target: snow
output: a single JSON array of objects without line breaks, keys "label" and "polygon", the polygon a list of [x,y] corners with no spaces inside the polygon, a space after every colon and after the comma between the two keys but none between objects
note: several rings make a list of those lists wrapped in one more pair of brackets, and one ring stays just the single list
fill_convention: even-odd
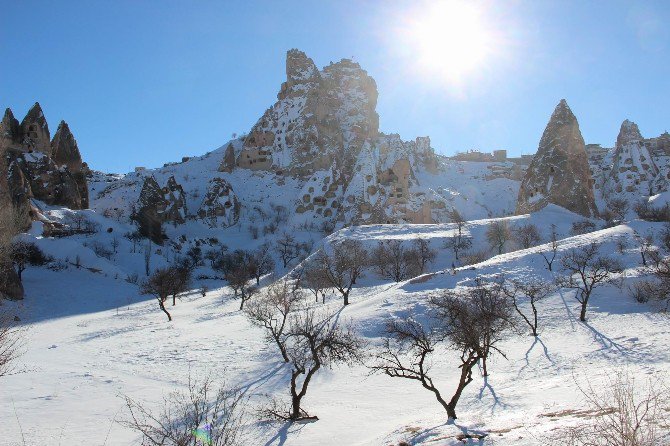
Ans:
[{"label": "snow", "polygon": [[[5,302],[2,308],[20,316],[27,337],[19,374],[1,378],[0,409],[0,443],[4,445],[49,445],[103,443],[110,445],[138,445],[137,435],[117,422],[127,417],[122,398],[125,394],[158,407],[163,394],[184,385],[190,372],[200,376],[210,373],[246,390],[252,409],[263,405],[266,396],[287,397],[289,372],[272,346],[265,343],[262,330],[250,324],[239,310],[230,290],[220,281],[197,279],[193,289],[171,308],[175,320],[168,324],[152,299],[138,295],[138,288],[124,280],[131,273],[143,274],[143,254],[130,252],[131,243],[120,236],[119,252],[109,260],[97,257],[89,247],[94,238],[106,243],[125,229],[124,224],[88,213],[114,232],[57,239],[41,239],[37,226],[24,237],[35,239],[44,250],[63,262],[78,254],[85,268],[68,267],[64,272],[32,267],[24,272],[27,297],[23,302]],[[304,408],[320,417],[316,423],[290,425],[247,419],[245,444],[276,445],[387,445],[405,441],[413,445],[461,445],[456,436],[465,432],[490,434],[483,442],[469,444],[513,445],[542,444],[541,438],[555,428],[580,421],[572,412],[584,406],[576,385],[585,381],[584,370],[596,384],[609,372],[625,368],[642,377],[670,373],[668,318],[649,304],[635,303],[626,290],[608,286],[595,291],[586,324],[578,322],[578,305],[570,291],[559,291],[540,303],[540,336],[535,342],[531,336],[514,337],[502,344],[509,358],[492,358],[488,380],[477,375],[460,400],[458,421],[451,425],[432,395],[415,382],[370,374],[362,364],[319,371],[309,389]],[[467,283],[477,275],[491,276],[503,273],[509,278],[527,279],[533,275],[552,280],[539,253],[548,245],[501,254],[473,267],[459,268],[454,276],[447,269],[452,261],[451,253],[441,248],[442,241],[455,231],[452,224],[430,225],[375,225],[350,228],[331,235],[324,243],[355,238],[372,247],[378,240],[426,238],[439,253],[430,273],[398,284],[385,282],[369,271],[352,292],[350,305],[342,309],[340,299],[331,293],[324,307],[350,322],[372,347],[379,344],[384,325],[392,318],[423,317],[429,296]],[[512,224],[531,222],[541,227],[546,241],[550,224],[557,223],[560,236],[559,252],[593,242],[600,244],[602,252],[618,256],[626,266],[627,285],[641,274],[638,248],[631,244],[621,255],[616,250],[616,240],[632,240],[634,234],[660,229],[661,224],[637,222],[569,238],[570,223],[583,218],[551,205],[536,214],[505,218]],[[457,353],[442,349],[434,353],[431,374],[446,395],[456,385]],[[465,228],[482,248],[483,232],[491,219],[469,221]],[[247,246],[254,241],[221,237],[232,246]],[[152,255],[153,268],[165,262],[164,253]],[[68,213],[64,209],[45,209],[51,218]],[[203,298],[198,291],[204,284],[211,290]]]}]

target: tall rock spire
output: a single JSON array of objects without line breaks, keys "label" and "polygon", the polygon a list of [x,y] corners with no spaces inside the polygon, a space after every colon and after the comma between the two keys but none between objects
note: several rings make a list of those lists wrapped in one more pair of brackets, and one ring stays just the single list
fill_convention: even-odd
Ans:
[{"label": "tall rock spire", "polygon": [[82,159],[75,139],[69,128],[68,124],[64,121],[61,121],[51,143],[51,154],[52,158],[57,165],[66,165],[71,171],[78,171],[82,169]]},{"label": "tall rock spire", "polygon": [[629,198],[636,201],[641,196],[650,195],[654,193],[653,183],[659,171],[649,151],[644,144],[643,138],[636,124],[626,119],[622,124],[617,139],[612,167],[605,191],[606,197],[610,199],[616,196],[623,198],[628,194],[632,194]]},{"label": "tall rock spire", "polygon": [[51,141],[48,125],[40,105],[37,101],[21,122],[21,130],[23,135],[23,139],[22,143],[25,150],[41,152],[50,156]]},{"label": "tall rock spire", "polygon": [[576,118],[563,98],[557,105],[541,138],[538,149],[527,171],[520,188],[517,203],[517,214],[536,211],[552,203],[587,217],[597,216],[592,184],[593,184],[583,138]]}]

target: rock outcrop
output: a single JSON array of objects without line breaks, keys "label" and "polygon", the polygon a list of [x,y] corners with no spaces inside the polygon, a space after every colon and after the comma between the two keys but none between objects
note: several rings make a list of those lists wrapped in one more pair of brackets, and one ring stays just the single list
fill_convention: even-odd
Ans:
[{"label": "rock outcrop", "polygon": [[153,176],[148,176],[144,180],[141,192],[132,217],[138,224],[139,232],[158,244],[162,244],[166,236],[163,229],[165,223],[176,225],[185,223],[188,212],[186,202],[186,195],[182,187],[173,176],[168,178],[166,186],[162,188]]},{"label": "rock outcrop", "polygon": [[0,125],[0,154],[2,162],[0,168],[0,194],[6,202],[10,202],[23,212],[31,207],[30,199],[34,198],[47,204],[64,206],[74,209],[83,209],[89,206],[87,179],[88,168],[83,162],[75,139],[66,123],[62,121],[52,141],[50,138],[49,128],[39,103],[35,103],[20,125],[9,108],[6,110]]},{"label": "rock outcrop", "polygon": [[611,171],[606,192],[606,198],[628,198],[632,195],[637,199],[643,196],[649,196],[654,194],[653,186],[654,181],[659,173],[659,169],[656,165],[652,156],[643,143],[644,140],[636,124],[626,119],[622,124],[617,138]]},{"label": "rock outcrop", "polygon": [[587,217],[593,217],[598,214],[594,198],[593,185],[583,138],[576,118],[565,100],[561,100],[554,111],[540,141],[538,149],[526,173],[521,185],[517,201],[517,214],[534,212],[552,203]]},{"label": "rock outcrop", "polygon": [[199,218],[203,219],[211,228],[220,227],[229,227],[237,223],[239,219],[240,209],[240,203],[231,186],[225,179],[216,177],[212,179],[209,184],[203,201],[197,214]]}]

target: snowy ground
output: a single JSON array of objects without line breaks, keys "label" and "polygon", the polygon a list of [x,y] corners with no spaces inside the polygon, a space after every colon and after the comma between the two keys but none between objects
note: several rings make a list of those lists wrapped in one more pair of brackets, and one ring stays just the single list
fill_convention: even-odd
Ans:
[{"label": "snowy ground", "polygon": [[[60,272],[31,268],[24,273],[27,298],[21,303],[5,302],[2,308],[20,316],[27,338],[20,366],[24,372],[0,380],[0,445],[138,445],[137,435],[115,421],[127,418],[122,397],[128,395],[157,406],[164,394],[184,385],[190,372],[200,376],[210,373],[246,390],[252,408],[262,405],[266,395],[287,396],[290,373],[275,350],[263,340],[263,332],[246,321],[230,291],[217,281],[201,282],[211,289],[204,298],[194,290],[171,308],[175,322],[167,323],[154,301],[138,295],[136,286],[123,281],[127,272],[113,262],[90,257],[81,262],[97,262],[96,271],[72,268]],[[578,305],[572,292],[558,291],[539,304],[541,337],[518,336],[503,343],[509,359],[493,358],[487,381],[479,376],[467,387],[459,404],[457,424],[446,424],[446,415],[432,395],[415,382],[370,374],[363,365],[319,371],[309,389],[304,408],[320,418],[316,423],[293,425],[259,421],[249,416],[246,445],[390,445],[405,441],[413,445],[463,445],[456,437],[464,432],[489,434],[485,439],[465,444],[504,445],[544,444],[542,439],[557,427],[580,421],[571,411],[583,407],[577,385],[588,377],[598,382],[608,373],[624,368],[643,377],[670,374],[670,319],[650,305],[635,302],[626,290],[610,286],[596,290],[585,324],[578,322]],[[398,284],[386,283],[369,274],[352,293],[350,305],[342,310],[341,320],[349,320],[374,347],[389,318],[423,315],[428,297],[476,276],[502,273],[511,278],[538,276],[551,279],[537,248],[497,256],[471,269],[461,269],[454,275],[439,272]],[[602,251],[620,258],[625,263],[628,285],[639,275],[640,257],[632,236],[660,230],[660,224],[636,222],[561,241],[561,251],[595,241],[602,245]],[[364,240],[427,237],[436,249],[440,239],[454,229],[449,225],[401,226],[366,226],[339,233],[331,237],[356,237]],[[433,354],[433,374],[443,393],[449,394],[456,384],[458,354],[446,349]],[[40,240],[43,248],[58,258],[66,257],[67,245],[81,240]],[[564,221],[559,231],[567,237],[568,216],[547,213],[529,218],[546,229],[551,222]],[[445,269],[451,262],[451,254],[442,249],[433,270]],[[143,268],[140,253],[125,261],[134,271]],[[484,223],[471,222],[467,228],[479,239]],[[342,308],[334,293],[326,304],[332,313]],[[622,255],[615,250],[616,239],[627,240],[629,247]]]}]

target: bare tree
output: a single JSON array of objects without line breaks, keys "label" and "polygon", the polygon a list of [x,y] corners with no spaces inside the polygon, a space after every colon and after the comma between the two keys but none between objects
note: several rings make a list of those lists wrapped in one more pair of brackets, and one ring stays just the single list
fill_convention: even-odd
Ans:
[{"label": "bare tree", "polygon": [[432,298],[431,302],[437,311],[437,315],[443,322],[442,326],[450,340],[461,349],[465,348],[475,351],[477,359],[482,361],[483,376],[488,376],[487,361],[492,353],[497,352],[506,358],[505,354],[498,348],[498,344],[514,331],[515,324],[512,307],[503,291],[504,285],[503,280],[487,281],[480,277],[475,277],[472,286],[466,287],[462,290],[448,290],[441,296]]},{"label": "bare tree", "polygon": [[125,238],[129,240],[132,244],[132,253],[135,253],[137,248],[138,243],[140,243],[143,238],[139,231],[135,230],[124,234]]},{"label": "bare tree", "polygon": [[550,242],[550,251],[544,251],[540,253],[544,259],[546,264],[549,271],[552,271],[553,263],[556,258],[558,250],[558,240],[556,227],[555,223],[551,225]]},{"label": "bare tree", "polygon": [[599,247],[595,242],[580,248],[572,249],[561,258],[561,265],[564,275],[557,278],[557,284],[561,287],[576,290],[576,298],[581,305],[580,320],[585,322],[588,303],[594,289],[602,285],[615,283],[617,276],[623,269],[620,263],[615,259],[599,254]]},{"label": "bare tree", "polygon": [[635,237],[639,245],[643,266],[647,267],[647,260],[649,257],[654,258],[657,253],[657,250],[654,245],[654,239],[652,234],[647,234],[646,236],[642,237],[636,234]]},{"label": "bare tree", "polygon": [[456,259],[459,260],[459,253],[466,251],[471,248],[472,244],[471,238],[464,236],[463,231],[466,221],[456,209],[453,209],[449,215],[450,221],[456,225],[456,230],[455,234],[448,238],[445,242],[444,247],[453,251]]},{"label": "bare tree", "polygon": [[213,267],[216,270],[222,272],[224,278],[233,290],[235,298],[241,298],[240,310],[244,309],[244,304],[255,294],[256,288],[251,286],[249,282],[253,279],[256,268],[255,258],[251,253],[243,250],[236,250],[231,253],[222,253],[217,259]]},{"label": "bare tree", "polygon": [[[547,297],[554,289],[552,285],[539,279],[525,279],[523,280],[514,280],[505,283],[503,290],[507,296],[511,299],[514,308],[519,315],[530,328],[533,336],[538,337],[538,317],[537,302]],[[521,310],[518,299],[522,297],[529,303],[531,308],[532,316],[528,316]]]},{"label": "bare tree", "polygon": [[259,297],[253,301],[247,306],[246,313],[250,320],[255,324],[265,329],[268,339],[275,343],[279,350],[285,362],[289,362],[289,358],[286,350],[287,324],[290,313],[296,309],[301,299],[300,292],[292,284],[285,280],[276,282],[263,291]]},{"label": "bare tree", "polygon": [[513,228],[512,232],[512,236],[514,240],[521,248],[526,249],[537,245],[541,240],[540,232],[536,225],[529,223],[527,224],[523,224],[517,227]]},{"label": "bare tree", "polygon": [[415,255],[410,254],[410,257],[414,258],[414,263],[416,263],[418,274],[422,274],[425,272],[427,265],[434,262],[436,257],[436,251],[430,248],[430,243],[426,239],[422,238],[415,238],[412,243],[412,250]]},{"label": "bare tree", "polygon": [[143,403],[126,396],[125,401],[129,416],[120,423],[140,434],[143,446],[191,446],[201,444],[216,446],[232,446],[241,444],[242,428],[244,416],[244,400],[242,392],[228,388],[225,384],[217,388],[210,377],[198,382],[189,377],[188,388],[184,391],[175,391],[164,397],[162,407],[158,413],[154,413]]},{"label": "bare tree", "polygon": [[372,254],[371,263],[373,263],[377,270],[377,273],[382,277],[390,279],[396,282],[404,280],[410,275],[411,265],[409,260],[411,260],[409,251],[405,249],[401,240],[385,240],[379,242]]},{"label": "bare tree", "polygon": [[670,395],[666,384],[660,379],[651,378],[640,386],[626,370],[607,375],[604,383],[596,388],[589,382],[585,386],[577,384],[587,406],[587,411],[593,415],[576,425],[561,429],[549,440],[552,444],[574,446],[644,446],[668,444],[670,437],[668,429],[670,422]]},{"label": "bare tree", "polygon": [[0,377],[12,374],[15,370],[14,366],[16,361],[21,354],[21,348],[23,340],[23,331],[17,327],[15,323],[9,315],[0,311]]},{"label": "bare tree", "polygon": [[115,236],[114,236],[111,242],[111,246],[114,254],[117,254],[120,243],[117,237]]},{"label": "bare tree", "polygon": [[13,239],[21,230],[23,224],[22,219],[25,212],[10,205],[5,206],[0,206],[0,298],[9,297],[20,299],[23,295],[23,288],[20,280],[13,268],[12,261],[12,251]]},{"label": "bare tree", "polygon": [[323,303],[325,303],[326,294],[326,290],[329,286],[329,282],[322,268],[313,265],[309,265],[302,271],[302,275],[300,279],[300,284],[308,289],[314,295],[316,302],[318,302],[320,293],[322,298]]},{"label": "bare tree", "polygon": [[276,242],[276,249],[282,261],[284,268],[286,268],[290,262],[297,258],[299,254],[298,246],[293,236],[285,232]]},{"label": "bare tree", "polygon": [[324,250],[321,250],[315,259],[316,267],[320,268],[324,278],[329,285],[334,288],[342,295],[345,305],[349,305],[349,295],[352,288],[358,278],[362,277],[364,270],[368,263],[368,256],[361,243],[356,240],[346,240],[332,246],[332,255],[328,255]]},{"label": "bare tree", "polygon": [[486,237],[491,249],[497,250],[498,254],[502,254],[507,243],[511,238],[511,231],[508,222],[504,220],[496,220],[489,224],[486,231]]},{"label": "bare tree", "polygon": [[272,410],[273,415],[279,418],[292,421],[309,419],[316,420],[317,416],[310,416],[302,408],[302,402],[307,392],[309,384],[316,373],[323,367],[329,367],[337,363],[350,364],[361,360],[363,343],[354,333],[351,328],[339,325],[335,317],[306,308],[302,311],[294,314],[291,320],[287,338],[286,349],[291,367],[290,393],[291,397],[290,410]]},{"label": "bare tree", "polygon": [[149,276],[151,272],[150,267],[152,250],[152,246],[151,239],[148,239],[147,244],[144,251],[144,259],[145,273],[147,277]]},{"label": "bare tree", "polygon": [[260,278],[265,275],[274,272],[275,264],[270,254],[270,244],[265,243],[251,253],[251,261],[252,275],[256,280],[256,285],[260,285]]},{"label": "bare tree", "polygon": [[630,209],[630,205],[628,201],[624,199],[620,198],[612,198],[607,203],[607,209],[612,217],[613,223],[620,223],[624,222],[628,213]]},{"label": "bare tree", "polygon": [[170,295],[174,294],[175,286],[175,274],[179,274],[175,267],[158,268],[140,287],[140,292],[143,294],[153,295],[157,300],[160,308],[168,317],[168,321],[172,321],[172,317],[165,307],[165,303]]},{"label": "bare tree", "polygon": [[588,220],[583,220],[581,221],[573,222],[571,227],[571,231],[570,231],[572,235],[580,235],[592,232],[596,230],[596,224]]},{"label": "bare tree", "polygon": [[386,334],[382,348],[375,356],[375,363],[369,367],[373,373],[380,372],[392,377],[408,379],[417,381],[426,389],[432,392],[448,414],[450,413],[449,403],[445,401],[429,373],[430,369],[430,357],[441,339],[432,330],[428,330],[415,320],[409,319],[403,322],[395,321],[387,323]]},{"label": "bare tree", "polygon": [[178,295],[189,290],[191,283],[192,278],[192,274],[191,270],[185,267],[181,266],[177,266],[172,268],[174,272],[173,277],[173,284],[171,292],[172,298],[172,305],[174,306],[176,303],[176,299]]},{"label": "bare tree", "polygon": [[50,261],[49,256],[45,255],[43,251],[33,242],[22,240],[16,240],[11,245],[11,258],[18,275],[20,281],[22,281],[22,274],[28,265],[37,266],[41,266]]}]

